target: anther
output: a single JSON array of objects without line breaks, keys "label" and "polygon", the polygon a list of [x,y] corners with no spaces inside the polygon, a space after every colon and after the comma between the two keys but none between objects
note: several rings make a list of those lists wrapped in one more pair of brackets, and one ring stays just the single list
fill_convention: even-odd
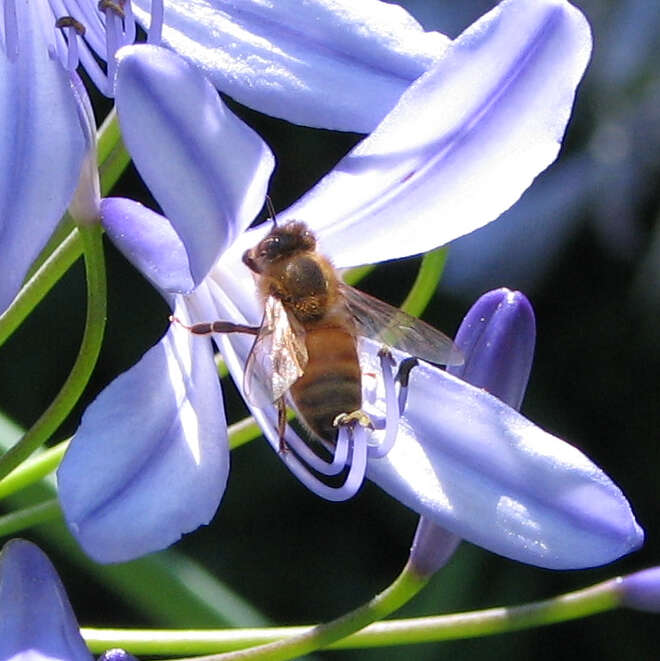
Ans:
[{"label": "anther", "polygon": [[124,7],[126,3],[126,0],[99,0],[98,5],[98,10],[104,14],[107,10],[112,11],[116,15],[123,19],[125,15]]},{"label": "anther", "polygon": [[66,56],[66,67],[68,71],[73,72],[77,67],[79,63],[78,37],[84,35],[86,30],[84,25],[72,16],[67,15],[58,18],[55,24],[56,28],[60,29],[66,33],[68,49]]},{"label": "anther", "polygon": [[398,399],[399,414],[402,415],[405,409],[407,401],[408,387],[411,370],[419,364],[417,358],[409,357],[400,362],[396,378],[400,384]]},{"label": "anther", "polygon": [[84,25],[78,20],[71,16],[63,16],[58,18],[55,24],[55,27],[61,29],[69,28],[73,28],[79,36],[84,36],[86,29]]}]

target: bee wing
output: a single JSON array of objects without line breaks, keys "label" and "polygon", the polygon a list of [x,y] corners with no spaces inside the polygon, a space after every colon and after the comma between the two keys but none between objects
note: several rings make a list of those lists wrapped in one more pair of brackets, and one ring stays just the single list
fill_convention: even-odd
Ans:
[{"label": "bee wing", "polygon": [[416,357],[435,364],[452,365],[459,365],[464,363],[462,354],[449,337],[426,323],[378,299],[347,285],[342,283],[341,288],[347,307],[355,323],[358,334],[378,341]]},{"label": "bee wing", "polygon": [[291,386],[302,375],[308,359],[304,329],[294,318],[292,321],[280,301],[272,296],[267,298],[262,323],[247,360],[244,376],[243,389],[247,400],[260,408],[271,404],[285,394]]}]

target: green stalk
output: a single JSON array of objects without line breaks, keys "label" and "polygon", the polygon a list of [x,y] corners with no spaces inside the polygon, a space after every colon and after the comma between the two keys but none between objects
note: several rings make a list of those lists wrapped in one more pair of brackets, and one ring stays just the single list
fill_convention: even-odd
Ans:
[{"label": "green stalk", "polygon": [[[339,640],[390,614],[406,603],[424,587],[430,578],[419,575],[408,563],[392,584],[364,605],[328,623],[318,625],[289,638],[239,651],[201,657],[195,657],[196,661],[212,661],[255,660],[280,661],[297,658],[312,651],[326,647]],[[189,657],[178,661],[193,661]]]},{"label": "green stalk", "polygon": [[[592,586],[549,599],[511,607],[502,607],[462,613],[376,622],[357,632],[327,645],[330,649],[360,649],[399,645],[408,645],[487,636],[554,624],[597,614],[618,608],[621,604],[619,590],[620,579],[615,578]],[[316,628],[297,626],[232,630],[175,631],[171,630],[105,630],[89,628],[82,628],[83,636],[93,652],[100,652],[112,647],[119,646],[137,655],[153,654],[166,655],[207,653],[212,650],[235,650],[283,639],[293,639],[313,632]],[[257,658],[258,657],[233,655],[198,657],[198,661],[205,659]]]},{"label": "green stalk", "polygon": [[400,307],[405,312],[419,318],[431,300],[436,290],[443,273],[448,253],[447,247],[443,247],[427,253],[423,256],[417,276],[413,285],[406,298]]},{"label": "green stalk", "polygon": [[82,248],[79,231],[74,228],[34,274],[24,285],[12,303],[0,317],[0,347],[4,343],[66,272],[81,254]]},{"label": "green stalk", "polygon": [[4,479],[0,480],[0,499],[12,494],[37,482],[55,470],[58,466],[69,444],[68,440],[55,445],[20,465],[8,475]]},{"label": "green stalk", "polygon": [[30,527],[49,521],[57,520],[63,518],[57,497],[53,499],[9,513],[0,517],[0,537],[7,537]]},{"label": "green stalk", "polygon": [[114,186],[130,161],[130,156],[122,140],[116,109],[115,107],[107,116],[97,134],[97,148],[101,189],[101,194],[104,198]]},{"label": "green stalk", "polygon": [[95,225],[87,227],[80,227],[79,232],[83,245],[87,283],[87,313],[84,333],[78,356],[62,388],[51,404],[35,423],[23,436],[0,460],[0,478],[6,476],[51,436],[68,415],[79,398],[88,382],[100,351],[106,320],[106,293],[105,266],[102,242],[102,234],[100,226]]}]

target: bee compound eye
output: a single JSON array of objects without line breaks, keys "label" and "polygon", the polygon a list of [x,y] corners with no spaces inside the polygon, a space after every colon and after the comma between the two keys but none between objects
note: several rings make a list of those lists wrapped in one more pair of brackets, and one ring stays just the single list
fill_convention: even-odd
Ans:
[{"label": "bee compound eye", "polygon": [[280,245],[280,238],[276,236],[267,239],[264,244],[261,254],[268,259],[272,259],[278,256],[281,250]]}]

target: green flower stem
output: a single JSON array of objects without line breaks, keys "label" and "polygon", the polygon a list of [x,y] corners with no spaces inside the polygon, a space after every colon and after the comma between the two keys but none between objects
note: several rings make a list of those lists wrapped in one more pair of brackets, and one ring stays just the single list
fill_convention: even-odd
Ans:
[{"label": "green flower stem", "polygon": [[[362,630],[327,645],[331,649],[354,649],[436,642],[486,636],[553,624],[593,615],[615,609],[621,605],[618,587],[621,579],[615,578],[586,588],[549,599],[511,607],[502,607],[455,614],[383,621],[371,624]],[[313,632],[317,628],[297,627],[285,627],[211,631],[131,630],[82,628],[83,636],[93,652],[100,652],[117,645],[137,655],[205,654],[212,650],[237,650],[278,640],[295,638]],[[250,656],[227,655],[220,657],[201,657],[210,659],[221,658],[254,658]]]},{"label": "green flower stem", "polygon": [[113,187],[129,163],[130,156],[122,140],[116,109],[114,107],[104,121],[97,134],[97,148],[100,180],[102,196],[106,196]]},{"label": "green flower stem", "polygon": [[52,253],[32,277],[24,285],[12,303],[0,317],[0,346],[2,345],[78,258],[82,251],[82,244],[79,231],[76,229],[69,233],[59,246]]},{"label": "green flower stem", "polygon": [[49,521],[57,520],[63,518],[57,497],[53,499],[45,502],[0,516],[0,537],[9,536],[30,527]]},{"label": "green flower stem", "polygon": [[37,482],[53,471],[57,468],[69,444],[68,440],[60,443],[48,449],[20,465],[8,475],[4,479],[0,480],[0,499],[12,494]]},{"label": "green flower stem", "polygon": [[356,267],[349,269],[342,274],[342,278],[345,283],[353,286],[369,274],[377,267],[374,263],[362,266]]},{"label": "green flower stem", "polygon": [[433,296],[443,273],[447,257],[448,251],[447,247],[443,247],[427,253],[423,256],[419,270],[415,281],[405,300],[400,306],[403,311],[413,316],[418,317],[423,313]]},{"label": "green flower stem", "polygon": [[102,232],[100,226],[94,225],[87,227],[80,227],[79,232],[83,245],[87,283],[87,311],[85,328],[78,356],[62,388],[51,404],[36,422],[23,436],[0,460],[0,478],[6,476],[52,435],[69,413],[81,395],[88,381],[99,354],[105,327],[107,298],[106,293],[105,266],[102,242]]},{"label": "green flower stem", "polygon": [[[297,658],[312,651],[326,647],[339,640],[390,614],[406,603],[424,587],[430,578],[419,575],[408,563],[392,584],[364,605],[330,622],[313,627],[289,638],[239,651],[194,658],[198,661],[264,660],[271,661],[280,661]],[[189,657],[179,661],[192,661]]]}]

